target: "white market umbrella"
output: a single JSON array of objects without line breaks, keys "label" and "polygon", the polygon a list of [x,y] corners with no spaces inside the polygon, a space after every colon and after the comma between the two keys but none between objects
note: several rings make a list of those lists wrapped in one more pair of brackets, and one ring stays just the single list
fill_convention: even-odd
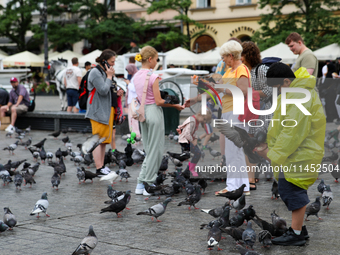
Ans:
[{"label": "white market umbrella", "polygon": [[200,64],[203,65],[216,65],[221,61],[220,48],[221,47],[217,47],[215,48],[210,50],[206,52],[198,54],[200,60]]},{"label": "white market umbrella", "polygon": [[65,51],[61,53],[54,56],[49,57],[49,61],[54,60],[59,60],[57,59],[62,58],[68,60],[68,65],[71,66],[72,64],[71,62],[72,58],[77,57],[78,59],[78,60],[84,55],[79,54],[69,50]]},{"label": "white market umbrella", "polygon": [[91,64],[96,64],[95,59],[96,61],[96,58],[100,56],[102,52],[102,51],[97,49],[97,50],[91,52],[83,56],[78,59],[79,63],[80,64],[78,65],[83,67],[87,61],[91,62]]},{"label": "white market umbrella", "polygon": [[39,67],[43,67],[44,65],[44,60],[37,55],[34,54],[28,51],[23,51],[25,52],[18,53],[14,55],[4,58],[3,63],[6,66],[26,66]]},{"label": "white market umbrella", "polygon": [[200,64],[198,55],[192,52],[181,47],[178,47],[174,49],[167,52],[166,53],[166,59],[168,64],[179,65],[198,65]]},{"label": "white market umbrella", "polygon": [[[49,58],[59,54],[61,53],[57,51],[54,52],[50,51],[49,50],[48,55]],[[44,52],[38,55],[38,56],[44,59]]]},{"label": "white market umbrella", "polygon": [[282,43],[280,43],[265,50],[261,52],[261,55],[262,59],[266,57],[277,57],[283,59],[280,61],[287,64],[291,64],[294,63],[298,56],[299,55],[295,55],[289,48],[288,45],[285,44],[281,42]]},{"label": "white market umbrella", "polygon": [[334,60],[338,57],[340,57],[340,48],[339,44],[335,43],[330,45],[329,45],[319,49],[313,52],[319,61],[326,60]]},{"label": "white market umbrella", "polygon": [[8,56],[8,54],[0,49],[0,55],[4,56]]}]

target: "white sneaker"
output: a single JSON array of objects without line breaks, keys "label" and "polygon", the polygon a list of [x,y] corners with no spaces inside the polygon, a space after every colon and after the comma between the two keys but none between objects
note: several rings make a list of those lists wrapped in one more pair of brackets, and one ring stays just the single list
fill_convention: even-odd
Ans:
[{"label": "white sneaker", "polygon": [[111,171],[106,165],[102,170],[103,173],[105,174],[109,174]]},{"label": "white sneaker", "polygon": [[14,128],[11,124],[4,130],[7,132],[14,132]]},{"label": "white sneaker", "polygon": [[144,190],[145,190],[144,187],[144,185],[142,184],[137,184],[135,191],[135,194],[138,195],[142,195]]},{"label": "white sneaker", "polygon": [[102,177],[109,174],[111,171],[108,167],[105,167],[97,171],[97,175],[100,177]]},{"label": "white sneaker", "polygon": [[144,188],[143,191],[143,195],[146,196],[151,196],[150,192],[149,194]]}]

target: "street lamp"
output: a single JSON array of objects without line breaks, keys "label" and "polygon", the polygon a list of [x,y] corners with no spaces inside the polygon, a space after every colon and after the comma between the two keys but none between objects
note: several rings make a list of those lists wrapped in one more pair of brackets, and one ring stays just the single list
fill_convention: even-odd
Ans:
[{"label": "street lamp", "polygon": [[48,28],[47,19],[47,0],[44,0],[44,3],[42,8],[40,9],[41,15],[40,22],[41,20],[41,27],[44,33],[44,64],[43,73],[47,75],[46,78],[48,81],[48,64],[49,66],[48,57],[48,41],[47,32]]}]

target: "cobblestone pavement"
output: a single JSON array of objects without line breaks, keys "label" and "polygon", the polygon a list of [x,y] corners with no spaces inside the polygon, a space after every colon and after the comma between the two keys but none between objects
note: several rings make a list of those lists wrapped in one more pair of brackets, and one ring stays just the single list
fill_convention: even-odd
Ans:
[{"label": "cobblestone pavement", "polygon": [[[143,196],[134,195],[136,180],[141,166],[135,165],[127,169],[132,176],[128,182],[118,182],[114,185],[115,189],[125,191],[129,189],[133,192],[129,206],[131,210],[123,212],[123,218],[118,218],[112,213],[99,214],[101,208],[107,207],[103,202],[108,200],[106,192],[108,183],[95,179],[92,184],[89,180],[84,184],[78,184],[74,163],[67,157],[66,163],[67,173],[62,178],[58,191],[52,189],[50,181],[54,169],[42,163],[35,177],[36,182],[32,188],[23,186],[21,191],[16,190],[13,183],[0,187],[0,207],[8,206],[16,216],[19,224],[11,231],[0,233],[1,243],[0,254],[35,254],[71,254],[87,233],[89,225],[93,225],[96,234],[98,238],[98,244],[92,254],[204,254],[238,254],[233,239],[228,236],[219,243],[223,251],[207,251],[207,244],[206,239],[208,230],[199,230],[200,224],[209,222],[212,217],[197,210],[189,211],[186,206],[178,207],[177,204],[185,198],[184,193],[174,197],[173,201],[169,203],[166,213],[159,218],[163,222],[152,222],[149,216],[136,216],[137,212],[142,211],[159,202],[155,197],[146,202]],[[339,254],[340,245],[337,240],[340,232],[339,226],[340,184],[336,184],[329,172],[320,176],[330,185],[333,192],[334,199],[328,212],[323,206],[318,216],[324,220],[320,221],[315,217],[310,215],[310,221],[306,223],[311,238],[304,247],[285,247],[273,246],[270,250],[266,250],[257,242],[253,248],[261,254],[301,254],[305,255],[328,254]],[[271,200],[271,183],[261,179],[256,191],[251,191],[251,196],[247,197],[247,206],[252,204],[258,215],[266,220],[270,221],[270,212],[274,210],[290,224],[290,213],[281,200]],[[0,163],[5,164],[9,160],[27,159],[29,163],[34,163],[31,153],[20,146],[15,151],[15,156],[1,149],[14,142],[15,138],[5,138],[5,131],[0,131]],[[223,182],[210,182],[205,194],[197,206],[203,209],[213,208],[225,204],[225,198],[215,197],[214,192],[225,187]],[[34,144],[46,137],[45,150],[55,153],[58,148],[65,149],[60,136],[58,140],[53,139],[46,131],[32,131],[24,140],[31,135]],[[29,215],[35,204],[45,190],[48,194],[49,206],[47,213],[52,217],[48,218],[43,216],[39,219]],[[68,133],[74,148],[76,144],[85,141],[84,135],[75,133]],[[179,151],[181,146],[169,141],[166,136],[165,151]],[[308,191],[310,200],[314,201],[319,194],[316,188],[318,181]],[[117,144],[120,151],[124,149],[124,142],[119,138]],[[212,163],[212,157],[206,152],[207,164]],[[328,124],[327,130],[335,129],[335,124]],[[174,171],[174,166],[169,162],[169,172]],[[257,233],[261,230],[253,223],[254,228]],[[118,166],[109,166],[113,170],[117,170]],[[219,144],[215,143],[214,148],[218,149]],[[216,164],[221,159],[216,159]],[[91,171],[96,170],[91,166]],[[170,184],[170,179],[165,181]],[[233,210],[230,216],[234,216]]]}]

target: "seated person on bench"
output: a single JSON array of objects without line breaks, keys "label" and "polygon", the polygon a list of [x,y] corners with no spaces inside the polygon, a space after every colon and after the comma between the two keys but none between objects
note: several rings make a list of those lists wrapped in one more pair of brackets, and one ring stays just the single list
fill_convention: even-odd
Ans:
[{"label": "seated person on bench", "polygon": [[1,117],[5,116],[6,112],[10,112],[11,116],[11,123],[5,130],[5,131],[10,132],[14,132],[15,128],[14,129],[15,122],[17,118],[17,115],[23,114],[27,112],[30,102],[30,100],[28,92],[24,86],[19,84],[18,80],[15,76],[10,79],[10,82],[13,88],[10,92],[9,95],[9,102],[5,105],[0,108],[0,113]]}]

